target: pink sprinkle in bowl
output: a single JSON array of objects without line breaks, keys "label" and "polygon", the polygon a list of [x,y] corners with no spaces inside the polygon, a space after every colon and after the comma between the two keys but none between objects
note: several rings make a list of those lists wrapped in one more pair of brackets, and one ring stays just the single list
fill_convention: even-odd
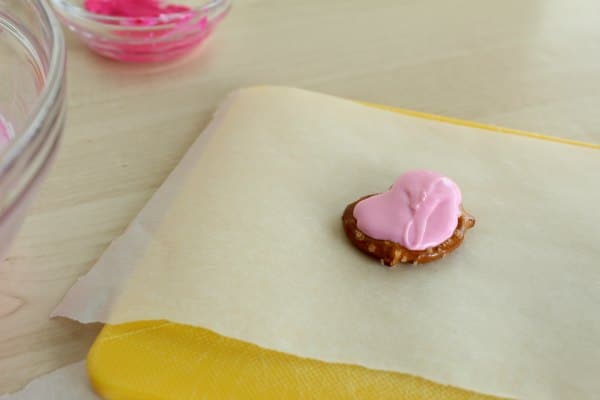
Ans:
[{"label": "pink sprinkle in bowl", "polygon": [[101,55],[121,61],[142,63],[168,61],[179,57],[194,49],[210,36],[216,27],[227,14],[231,6],[231,0],[166,0],[165,4],[171,3],[188,7],[189,12],[164,14],[157,17],[117,17],[98,14],[87,11],[84,7],[84,0],[49,0],[61,20],[72,31],[90,48]]}]

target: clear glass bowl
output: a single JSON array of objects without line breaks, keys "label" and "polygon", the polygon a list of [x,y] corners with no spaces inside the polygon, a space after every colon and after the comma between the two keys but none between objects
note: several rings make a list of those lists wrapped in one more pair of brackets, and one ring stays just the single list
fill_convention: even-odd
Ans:
[{"label": "clear glass bowl", "polygon": [[77,34],[79,38],[93,50],[102,55],[117,60],[129,62],[147,62],[168,61],[187,53],[203,42],[214,30],[230,9],[232,0],[166,0],[165,2],[189,7],[191,12],[184,14],[168,14],[149,22],[139,18],[106,16],[88,12],[83,7],[85,0],[49,0],[56,12],[68,28]]},{"label": "clear glass bowl", "polygon": [[0,257],[4,256],[11,241],[20,226],[33,193],[43,179],[57,149],[63,129],[65,96],[65,46],[60,26],[44,0],[0,0]]}]

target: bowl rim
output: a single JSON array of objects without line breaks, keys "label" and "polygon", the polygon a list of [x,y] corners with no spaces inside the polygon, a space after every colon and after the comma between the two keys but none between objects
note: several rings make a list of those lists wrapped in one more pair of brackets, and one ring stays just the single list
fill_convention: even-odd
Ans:
[{"label": "bowl rim", "polygon": [[[137,20],[139,18],[133,17],[122,17],[105,15],[89,12],[82,7],[74,4],[69,0],[50,0],[53,6],[57,8],[61,13],[69,16],[96,22],[113,24],[120,23],[125,23]],[[214,10],[226,7],[230,7],[232,0],[207,0],[201,5],[190,7],[193,12],[200,13],[208,13]],[[187,13],[168,13],[169,18],[177,19],[187,15]],[[127,30],[146,29],[149,27],[143,27],[127,26]]]},{"label": "bowl rim", "polygon": [[47,58],[47,68],[44,75],[44,86],[36,103],[30,112],[30,117],[26,120],[25,127],[19,132],[15,132],[15,137],[0,156],[0,174],[8,170],[25,151],[34,140],[40,135],[45,122],[50,114],[56,110],[55,106],[63,90],[65,68],[66,46],[60,24],[44,0],[30,0],[31,4],[37,9],[43,28],[49,32],[52,43],[49,56]]}]

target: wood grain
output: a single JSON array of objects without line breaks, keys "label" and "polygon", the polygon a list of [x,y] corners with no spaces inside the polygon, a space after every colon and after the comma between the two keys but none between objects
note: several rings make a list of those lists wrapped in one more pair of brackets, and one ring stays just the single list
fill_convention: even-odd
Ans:
[{"label": "wood grain", "polygon": [[502,2],[377,0],[372,2],[349,0],[316,1],[239,0],[214,39],[191,57],[164,66],[125,65],[96,57],[69,35],[69,116],[61,153],[6,261],[0,265],[0,393],[16,390],[36,376],[83,358],[99,328],[62,320],[48,320],[48,314],[76,279],[87,271],[113,238],[119,235],[170,172],[210,118],[212,112],[229,91],[242,86],[269,84],[296,86],[360,100],[600,143],[600,3],[589,0],[511,0]]}]

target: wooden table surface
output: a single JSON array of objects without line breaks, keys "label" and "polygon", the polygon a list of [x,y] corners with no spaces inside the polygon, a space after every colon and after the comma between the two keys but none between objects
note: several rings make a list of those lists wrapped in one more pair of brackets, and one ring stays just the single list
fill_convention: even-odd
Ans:
[{"label": "wooden table surface", "polygon": [[60,155],[5,263],[0,264],[0,393],[16,390],[34,377],[83,358],[100,327],[63,320],[48,320],[48,314],[76,279],[91,267],[112,239],[118,236],[159,186],[203,128],[222,99],[235,88],[260,84],[290,85],[356,99],[600,143],[600,3],[593,0],[511,0],[499,2],[460,0],[454,2],[398,0],[357,1],[353,0],[239,0],[213,39],[193,56],[169,65],[124,65],[95,56],[68,34],[69,121]]}]

